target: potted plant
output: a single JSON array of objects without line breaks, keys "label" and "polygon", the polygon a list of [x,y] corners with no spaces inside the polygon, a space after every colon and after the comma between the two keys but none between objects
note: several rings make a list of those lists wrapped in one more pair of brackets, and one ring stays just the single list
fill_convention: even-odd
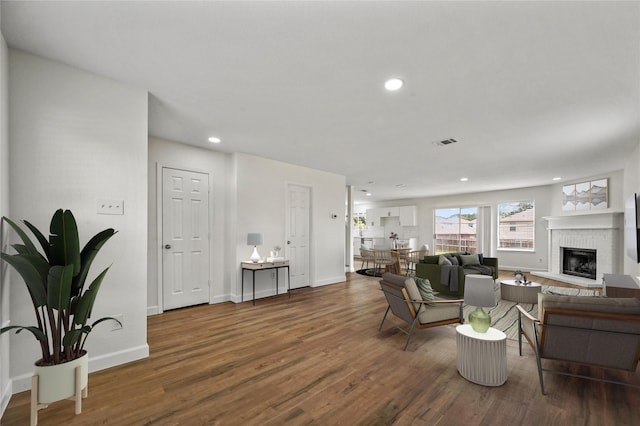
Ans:
[{"label": "potted plant", "polygon": [[[22,244],[13,244],[16,254],[1,253],[1,258],[15,269],[21,276],[27,288],[34,308],[36,326],[11,325],[0,329],[0,334],[15,329],[16,334],[26,330],[34,336],[40,345],[41,358],[35,362],[34,384],[37,389],[38,403],[44,404],[77,395],[77,405],[80,391],[76,389],[75,366],[81,366],[82,387],[86,395],[88,357],[84,348],[88,335],[98,323],[108,320],[114,320],[121,326],[117,319],[110,317],[100,318],[89,325],[89,319],[101,284],[109,268],[102,271],[87,288],[85,284],[92,263],[101,247],[117,232],[110,228],[102,231],[91,238],[81,251],[76,221],[71,211],[59,209],[53,215],[50,225],[50,234],[48,239],[33,225],[25,220],[24,224],[33,233],[42,249],[42,254],[22,228],[6,217],[2,219],[11,226],[22,240]],[[56,370],[72,370],[56,377]],[[32,422],[35,409],[32,404]],[[76,413],[80,412],[76,404]]]}]

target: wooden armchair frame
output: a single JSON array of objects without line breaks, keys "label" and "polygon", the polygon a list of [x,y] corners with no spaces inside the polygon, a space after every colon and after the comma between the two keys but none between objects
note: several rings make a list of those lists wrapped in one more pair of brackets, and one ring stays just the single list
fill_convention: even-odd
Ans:
[{"label": "wooden armchair frame", "polygon": [[[603,312],[586,311],[558,308],[545,308],[543,312],[544,321],[541,321],[530,314],[519,305],[515,305],[518,310],[518,332],[519,354],[522,355],[522,335],[528,341],[535,353],[541,390],[544,396],[543,372],[635,387],[640,387],[640,384],[636,384],[627,382],[605,379],[546,368],[542,367],[542,359],[559,360],[589,366],[614,369],[632,372],[636,370],[640,355],[640,333],[571,326],[549,323],[551,317],[565,316],[578,317],[588,319],[594,319],[629,322],[640,324],[640,315],[622,314]],[[635,341],[635,347],[631,344],[631,353],[626,353],[627,362],[622,365],[616,365],[585,354],[583,361],[558,356],[558,351],[552,356],[546,353],[545,348],[548,335],[560,332],[573,332],[591,336],[595,338],[601,338],[605,335],[615,336],[619,338],[630,339],[626,342]],[[525,332],[525,327],[530,327],[529,333]]]},{"label": "wooden armchair frame", "polygon": [[[432,301],[416,300],[411,300],[406,290],[403,286],[384,281],[380,281],[381,290],[384,292],[388,305],[383,318],[379,326],[378,331],[380,331],[390,311],[397,317],[410,324],[410,328],[407,330],[395,324],[394,327],[406,334],[407,338],[403,349],[405,352],[415,329],[429,328],[448,324],[463,323],[463,299],[449,300],[436,300]],[[458,317],[427,323],[421,323],[419,320],[420,313],[431,306],[445,305],[447,304],[459,304],[459,312]],[[419,304],[419,310],[415,311],[414,304]]]}]

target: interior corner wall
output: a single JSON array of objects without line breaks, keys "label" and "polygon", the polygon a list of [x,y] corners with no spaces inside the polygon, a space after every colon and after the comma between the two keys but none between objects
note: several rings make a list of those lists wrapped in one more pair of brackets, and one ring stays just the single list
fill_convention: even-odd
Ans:
[{"label": "interior corner wall", "polygon": [[[8,117],[8,50],[3,37],[0,33],[0,217],[9,215],[9,182]],[[0,335],[0,417],[9,403],[12,392],[12,384],[9,373],[10,359],[10,335],[6,333]],[[4,327],[10,324],[10,289],[8,275],[1,271],[0,276],[0,327]],[[6,251],[7,245],[6,232],[1,228],[0,233],[0,243],[2,251]]]},{"label": "interior corner wall", "polygon": [[230,285],[225,272],[227,252],[226,225],[225,227],[228,166],[231,159],[230,154],[226,154],[171,141],[150,137],[149,142],[148,175],[148,230],[149,234],[148,251],[148,267],[147,310],[148,314],[154,314],[162,311],[162,307],[159,281],[161,275],[158,270],[158,250],[162,250],[163,242],[158,240],[158,191],[161,187],[161,182],[157,182],[158,172],[158,165],[167,167],[206,173],[209,175],[210,193],[210,213],[209,217],[210,233],[210,245],[211,261],[209,274],[210,288],[210,302],[215,303],[230,300]]},{"label": "interior corner wall", "polygon": [[[635,193],[640,194],[640,175],[639,171],[640,167],[640,140],[635,149],[629,157],[624,168],[624,182],[623,201],[630,197]],[[640,264],[639,264],[628,257],[625,251],[624,260],[624,274],[628,274],[636,277],[640,276]]]},{"label": "interior corner wall", "polygon": [[[68,66],[9,48],[9,116],[11,217],[16,220],[27,219],[40,229],[47,230],[53,213],[58,207],[72,210],[77,220],[82,244],[99,231],[111,227],[119,232],[104,245],[93,265],[90,280],[106,267],[110,269],[100,289],[92,317],[123,315],[123,328],[113,332],[109,326],[99,326],[90,334],[87,344],[90,372],[149,356],[146,338],[147,242],[147,183],[148,103],[146,91]],[[11,334],[10,369],[14,393],[30,389],[33,364],[39,357],[39,347],[31,336]],[[34,320],[33,309],[24,285],[16,274],[11,274],[11,324],[30,325]],[[97,215],[97,199],[124,200],[124,215]]]},{"label": "interior corner wall", "polygon": [[[346,180],[344,176],[245,154],[234,154],[234,164],[236,176],[236,199],[237,221],[235,245],[236,249],[234,266],[236,278],[232,291],[235,300],[239,300],[240,292],[240,261],[247,259],[250,254],[250,249],[246,244],[246,237],[248,232],[262,232],[264,237],[264,245],[259,248],[261,255],[267,256],[271,247],[277,244],[284,248],[286,244],[285,231],[286,185],[290,183],[311,187],[310,260],[310,286],[317,286],[344,281],[345,229],[344,217],[345,211],[345,192]],[[269,291],[275,292],[270,282],[261,282],[256,274],[256,293],[268,294]],[[332,218],[332,213],[338,217]]]}]

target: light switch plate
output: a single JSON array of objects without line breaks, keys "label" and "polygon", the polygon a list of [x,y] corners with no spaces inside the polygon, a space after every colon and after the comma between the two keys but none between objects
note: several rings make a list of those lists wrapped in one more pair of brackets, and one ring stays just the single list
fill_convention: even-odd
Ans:
[{"label": "light switch plate", "polygon": [[97,214],[120,215],[124,215],[124,200],[102,199],[97,199]]}]

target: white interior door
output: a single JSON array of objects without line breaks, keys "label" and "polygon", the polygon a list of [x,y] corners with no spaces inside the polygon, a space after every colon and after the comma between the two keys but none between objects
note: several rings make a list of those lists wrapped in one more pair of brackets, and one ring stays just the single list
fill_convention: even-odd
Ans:
[{"label": "white interior door", "polygon": [[162,271],[163,309],[166,310],[209,302],[209,193],[208,174],[168,168],[163,168],[162,235]]},{"label": "white interior door", "polygon": [[286,255],[290,262],[290,266],[291,288],[297,288],[311,285],[310,284],[309,272],[310,268],[309,264],[310,228],[310,196],[311,188],[293,184],[288,184],[287,189],[286,242]]}]

